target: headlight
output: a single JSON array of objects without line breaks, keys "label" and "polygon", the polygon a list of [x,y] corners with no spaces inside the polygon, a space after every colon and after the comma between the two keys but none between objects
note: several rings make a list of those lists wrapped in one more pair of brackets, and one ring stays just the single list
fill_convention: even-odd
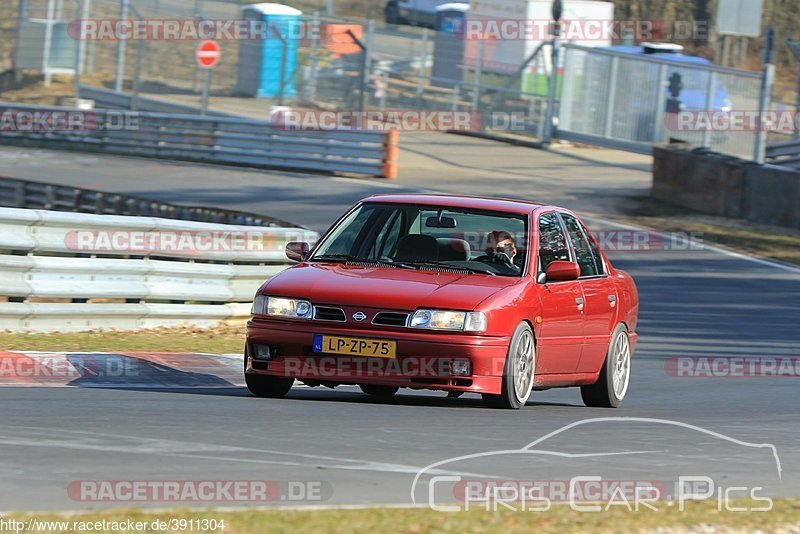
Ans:
[{"label": "headlight", "polygon": [[436,330],[459,330],[475,332],[482,332],[486,330],[486,315],[482,312],[469,312],[438,310],[428,310],[422,309],[416,311],[413,315],[409,324],[413,328],[424,328]]},{"label": "headlight", "polygon": [[270,297],[262,295],[256,295],[251,313],[254,315],[268,315],[306,319],[311,318],[313,312],[313,308],[309,301],[275,297]]}]

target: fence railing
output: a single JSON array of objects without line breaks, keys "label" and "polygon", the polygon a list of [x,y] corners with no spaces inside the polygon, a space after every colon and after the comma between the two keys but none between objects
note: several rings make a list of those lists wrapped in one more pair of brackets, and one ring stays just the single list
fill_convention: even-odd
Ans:
[{"label": "fence railing", "polygon": [[278,168],[319,172],[353,173],[394,178],[395,162],[390,159],[396,149],[396,135],[384,132],[353,130],[292,130],[274,126],[267,122],[236,118],[137,112],[135,116],[121,117],[119,113],[107,110],[84,111],[68,108],[33,106],[1,103],[0,113],[25,114],[81,113],[84,125],[77,129],[8,129],[0,131],[1,142],[61,149],[74,149],[104,153],[272,168]]},{"label": "fence railing", "polygon": [[[81,85],[79,89],[81,99],[93,100],[97,109],[116,109],[173,114],[183,114],[194,115],[199,113],[200,107],[171,102],[143,96],[90,86]],[[208,116],[226,116],[226,114],[208,110]]]},{"label": "fence railing", "polygon": [[261,283],[286,267],[285,246],[288,241],[315,242],[319,234],[305,229],[222,225],[152,218],[81,214],[38,210],[0,208],[0,330],[31,331],[72,331],[108,328],[130,329],[183,324],[209,326],[226,320],[246,317],[254,294]]},{"label": "fence railing", "polygon": [[791,141],[778,143],[771,145],[766,148],[766,161],[771,164],[800,169],[800,140]]}]

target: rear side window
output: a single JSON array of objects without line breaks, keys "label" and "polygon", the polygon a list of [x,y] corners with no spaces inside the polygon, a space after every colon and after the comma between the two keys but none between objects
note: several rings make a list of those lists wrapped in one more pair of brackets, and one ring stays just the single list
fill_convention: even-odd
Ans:
[{"label": "rear side window", "polygon": [[595,243],[587,238],[588,233],[580,222],[574,217],[570,215],[561,213],[561,216],[567,229],[568,235],[575,252],[576,260],[580,267],[581,277],[596,276],[604,274],[602,259]]},{"label": "rear side window", "polygon": [[546,270],[547,266],[554,261],[570,261],[569,251],[566,239],[560,222],[555,212],[542,215],[539,219],[539,253],[541,269],[542,271]]}]

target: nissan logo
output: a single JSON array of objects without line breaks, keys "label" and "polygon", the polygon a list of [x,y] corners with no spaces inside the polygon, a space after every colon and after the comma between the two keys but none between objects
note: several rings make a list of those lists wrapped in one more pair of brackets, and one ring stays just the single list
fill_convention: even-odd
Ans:
[{"label": "nissan logo", "polygon": [[354,313],[352,316],[353,319],[360,322],[366,319],[366,315],[362,312],[361,311]]}]

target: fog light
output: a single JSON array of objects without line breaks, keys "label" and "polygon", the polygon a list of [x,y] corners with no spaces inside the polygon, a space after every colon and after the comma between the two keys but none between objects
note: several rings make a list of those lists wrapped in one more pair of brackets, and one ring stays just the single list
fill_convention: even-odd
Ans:
[{"label": "fog light", "polygon": [[270,361],[278,356],[278,348],[273,346],[263,345],[254,345],[252,357],[256,360],[261,360]]},{"label": "fog light", "polygon": [[471,360],[453,360],[451,363],[451,374],[455,376],[471,376]]}]

